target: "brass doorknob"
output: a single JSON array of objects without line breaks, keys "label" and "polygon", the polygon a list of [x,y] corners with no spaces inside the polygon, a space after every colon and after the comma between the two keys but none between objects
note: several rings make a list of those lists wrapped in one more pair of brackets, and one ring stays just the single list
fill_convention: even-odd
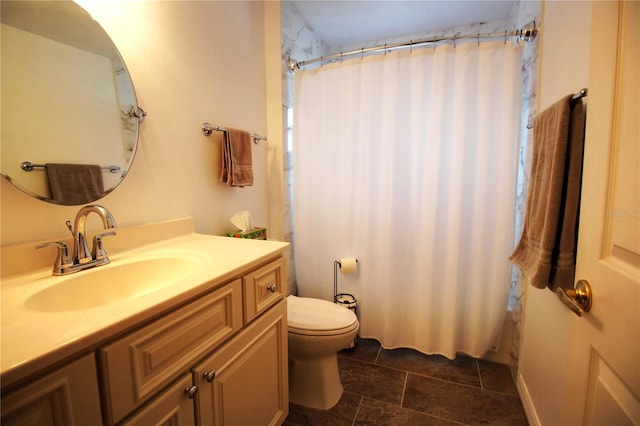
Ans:
[{"label": "brass doorknob", "polygon": [[557,288],[557,297],[570,309],[578,316],[583,316],[585,312],[589,311],[592,305],[593,297],[590,285],[586,280],[579,280],[573,289],[567,289]]}]

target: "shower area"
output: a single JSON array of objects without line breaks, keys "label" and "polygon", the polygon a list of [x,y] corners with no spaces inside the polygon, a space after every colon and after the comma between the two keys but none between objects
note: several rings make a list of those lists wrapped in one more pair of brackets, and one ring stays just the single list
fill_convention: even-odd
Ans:
[{"label": "shower area", "polygon": [[[299,295],[331,300],[333,289],[332,264],[339,257],[358,257],[358,274],[340,277],[339,291],[356,295],[362,336],[378,339],[385,348],[410,347],[428,354],[440,354],[452,359],[458,352],[477,357],[489,357],[498,350],[507,357],[497,361],[517,366],[524,286],[508,258],[520,233],[527,186],[526,172],[532,132],[528,125],[534,117],[536,41],[524,41],[520,29],[539,20],[539,11],[529,2],[522,2],[507,20],[419,34],[412,38],[377,40],[359,50],[336,50],[318,38],[288,1],[282,3],[283,108],[287,111],[285,171],[288,199],[285,235],[292,243],[294,277]],[[381,52],[365,52],[373,46],[384,46]],[[411,44],[396,50],[395,44]],[[422,45],[415,44],[413,40],[428,41]]]}]

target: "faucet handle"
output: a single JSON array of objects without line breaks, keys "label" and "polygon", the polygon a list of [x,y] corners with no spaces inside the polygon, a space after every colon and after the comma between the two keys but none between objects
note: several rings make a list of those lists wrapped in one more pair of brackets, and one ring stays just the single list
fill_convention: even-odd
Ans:
[{"label": "faucet handle", "polygon": [[102,242],[103,237],[109,236],[116,235],[116,231],[110,231],[108,232],[102,233],[94,236],[93,240],[92,257],[95,260],[101,260],[105,263],[110,263],[108,258]]},{"label": "faucet handle", "polygon": [[41,243],[36,245],[36,249],[39,249],[52,246],[56,246],[58,249],[57,256],[54,264],[53,271],[53,275],[62,275],[65,269],[73,266],[73,261],[68,253],[68,248],[66,244],[62,242],[49,242],[45,243]]}]

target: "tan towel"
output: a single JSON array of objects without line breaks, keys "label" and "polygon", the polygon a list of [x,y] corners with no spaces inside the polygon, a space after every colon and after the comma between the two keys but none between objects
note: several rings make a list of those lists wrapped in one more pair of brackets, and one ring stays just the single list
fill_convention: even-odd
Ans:
[{"label": "tan towel", "polygon": [[70,164],[65,164],[47,163],[46,168],[52,200],[57,204],[70,205],[79,205],[94,201],[102,197],[104,193],[102,170],[99,165]]},{"label": "tan towel", "polygon": [[226,183],[230,186],[237,187],[251,186],[253,182],[251,137],[249,133],[245,131],[227,127],[223,137],[222,150],[222,163],[220,181]]},{"label": "tan towel", "polygon": [[568,95],[538,115],[534,122],[534,138],[532,166],[523,233],[520,241],[510,259],[521,268],[533,286],[540,288],[548,287],[554,291],[559,287],[566,288],[573,288],[582,169],[584,138],[585,112],[582,100],[571,101],[572,96]]}]

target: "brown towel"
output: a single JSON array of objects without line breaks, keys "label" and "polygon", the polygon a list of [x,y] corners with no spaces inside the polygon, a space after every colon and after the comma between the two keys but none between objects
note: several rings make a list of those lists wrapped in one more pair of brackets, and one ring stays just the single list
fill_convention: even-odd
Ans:
[{"label": "brown towel", "polygon": [[69,205],[79,205],[94,201],[102,197],[104,193],[102,170],[99,165],[70,164],[65,164],[47,163],[46,168],[52,201],[58,204]]},{"label": "brown towel", "polygon": [[571,101],[572,96],[568,95],[538,115],[534,122],[534,139],[531,176],[523,232],[520,241],[510,259],[521,268],[534,287],[541,288],[549,287],[554,292],[558,287],[573,288],[582,169],[584,138],[585,112],[581,99]]},{"label": "brown towel", "polygon": [[237,187],[251,186],[253,184],[252,155],[251,137],[249,133],[245,131],[227,127],[223,137],[222,150],[222,163],[220,181],[226,183],[230,186]]}]

